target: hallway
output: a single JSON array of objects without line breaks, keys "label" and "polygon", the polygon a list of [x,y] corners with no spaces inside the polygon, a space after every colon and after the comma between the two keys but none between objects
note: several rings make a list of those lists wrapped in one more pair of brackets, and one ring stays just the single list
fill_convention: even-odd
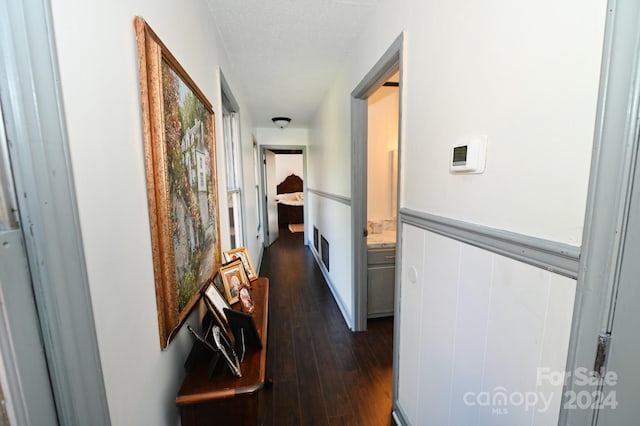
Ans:
[{"label": "hallway", "polygon": [[270,301],[267,370],[268,377],[273,378],[273,386],[266,390],[264,401],[264,425],[392,425],[391,416],[393,318],[370,320],[367,333],[352,333],[346,325],[310,249],[303,245],[303,233],[292,234],[286,229],[281,229],[279,239],[264,252],[260,275],[270,278]]}]

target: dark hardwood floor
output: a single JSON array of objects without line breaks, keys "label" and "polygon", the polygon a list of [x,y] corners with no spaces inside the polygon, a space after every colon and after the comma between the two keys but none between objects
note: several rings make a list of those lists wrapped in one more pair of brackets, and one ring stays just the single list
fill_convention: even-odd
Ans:
[{"label": "dark hardwood floor", "polygon": [[303,233],[292,234],[284,227],[277,242],[265,250],[259,275],[270,278],[270,291],[267,374],[273,381],[273,385],[265,390],[263,421],[265,425],[391,425],[392,359],[393,318],[369,320],[367,332],[354,333],[349,330],[309,248],[303,246]]}]

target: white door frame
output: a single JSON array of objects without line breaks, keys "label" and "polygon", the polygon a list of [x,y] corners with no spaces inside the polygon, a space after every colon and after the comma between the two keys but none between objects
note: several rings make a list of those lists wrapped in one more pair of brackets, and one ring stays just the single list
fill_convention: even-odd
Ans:
[{"label": "white door frame", "polygon": [[0,94],[16,190],[18,197],[19,218],[23,233],[49,371],[60,424],[110,425],[110,420],[94,321],[71,167],[51,13],[49,0],[35,0],[27,2],[0,0]]},{"label": "white door frame", "polygon": [[[261,200],[263,224],[263,243],[264,247],[268,247],[268,213],[266,203],[266,172],[264,159],[266,150],[301,150],[303,158],[303,192],[305,201],[308,199],[307,192],[307,159],[306,146],[302,145],[259,145],[260,178]],[[303,210],[304,223],[308,224],[308,207],[307,209],[306,201]],[[306,246],[308,243],[308,231],[307,226],[305,226],[304,235],[304,242]]]},{"label": "white door frame", "polygon": [[277,200],[277,189],[275,180],[276,176],[276,154],[270,150],[264,150],[263,157],[265,188],[265,217],[266,221],[265,236],[265,246],[271,246],[279,237],[279,214]]},{"label": "white door frame", "polygon": [[18,215],[15,186],[9,158],[2,109],[0,105],[0,211],[2,215],[0,222],[0,389],[2,390],[0,424],[54,424],[57,419],[54,397],[45,356],[45,350],[33,290],[21,224]]},{"label": "white door frame", "polygon": [[638,150],[638,114],[640,110],[640,35],[637,28],[640,17],[640,4],[635,0],[610,0],[608,6],[594,144],[577,288],[566,372],[573,374],[564,387],[559,423],[563,425],[593,425],[597,423],[597,411],[588,409],[570,409],[566,404],[572,396],[584,391],[592,394],[600,387],[591,385],[579,386],[575,381],[575,373],[578,368],[593,369],[599,342],[605,342],[601,347],[605,356],[603,365],[606,369],[606,356],[612,323],[612,317],[617,289],[622,245],[624,241],[635,162]]},{"label": "white door frame", "polygon": [[[402,33],[392,44],[352,92],[351,97],[351,203],[352,246],[353,324],[354,331],[364,331],[367,327],[367,249],[366,245],[367,227],[367,185],[368,103],[366,99],[397,71],[399,72],[399,103],[398,162],[397,173],[401,176],[401,168],[402,136],[400,131],[402,120],[403,76],[402,54],[404,38]],[[401,228],[397,226],[398,235],[395,253],[399,253]],[[401,192],[401,179],[398,179],[398,208]],[[396,267],[396,282],[398,282],[400,268]],[[396,254],[396,264],[399,264],[400,257]],[[396,319],[400,316],[396,310]]]}]

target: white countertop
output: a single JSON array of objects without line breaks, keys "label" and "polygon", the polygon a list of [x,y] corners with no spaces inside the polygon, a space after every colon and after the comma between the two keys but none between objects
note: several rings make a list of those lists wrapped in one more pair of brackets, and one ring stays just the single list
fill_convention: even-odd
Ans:
[{"label": "white countertop", "polygon": [[386,230],[381,233],[376,234],[370,233],[367,237],[367,248],[391,248],[395,247],[396,243],[396,230]]}]

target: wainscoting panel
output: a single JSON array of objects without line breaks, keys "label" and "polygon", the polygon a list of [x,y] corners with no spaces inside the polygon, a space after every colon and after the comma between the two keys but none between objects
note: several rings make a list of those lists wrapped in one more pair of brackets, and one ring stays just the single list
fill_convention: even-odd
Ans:
[{"label": "wainscoting panel", "polygon": [[[560,373],[565,369],[576,284],[575,280],[539,267],[405,223],[402,227],[401,266],[399,289],[399,308],[396,374],[396,411],[410,424],[518,425],[523,424],[548,425],[557,424],[563,383],[552,383],[539,375],[543,371]],[[532,406],[520,402],[520,398],[534,398],[538,398]]]},{"label": "wainscoting panel", "polygon": [[417,424],[417,418],[419,387],[418,371],[421,365],[420,356],[421,315],[422,311],[421,303],[423,286],[418,283],[423,282],[424,270],[425,231],[413,227],[405,226],[402,234],[403,250],[401,267],[402,273],[400,282],[404,283],[402,290],[402,296],[399,303],[402,314],[399,320],[401,331],[395,344],[398,348],[399,360],[394,367],[394,372],[397,376],[398,389],[397,396],[408,420],[413,424]]}]

